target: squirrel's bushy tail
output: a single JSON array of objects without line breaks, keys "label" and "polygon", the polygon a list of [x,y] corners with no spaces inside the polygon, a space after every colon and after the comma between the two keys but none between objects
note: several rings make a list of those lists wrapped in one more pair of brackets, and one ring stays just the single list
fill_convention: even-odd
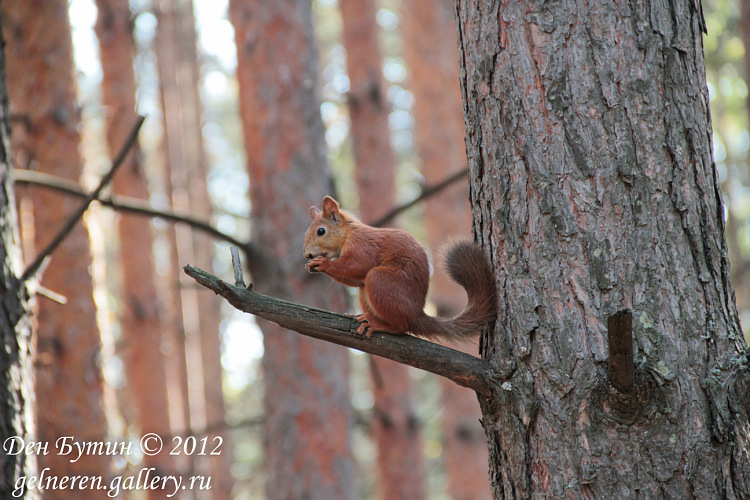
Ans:
[{"label": "squirrel's bushy tail", "polygon": [[488,323],[494,320],[496,313],[496,287],[493,274],[490,265],[482,251],[474,243],[467,241],[458,241],[450,246],[444,255],[444,263],[446,271],[454,281],[464,287],[467,293],[468,301],[467,305],[462,313],[451,319],[438,318],[424,315],[419,318],[412,334],[425,338],[439,338],[447,340],[466,340],[479,334],[482,328]]}]

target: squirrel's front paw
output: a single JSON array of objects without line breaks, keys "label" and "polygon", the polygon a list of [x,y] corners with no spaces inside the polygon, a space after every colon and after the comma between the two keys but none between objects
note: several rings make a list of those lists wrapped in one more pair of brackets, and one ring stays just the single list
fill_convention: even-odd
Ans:
[{"label": "squirrel's front paw", "polygon": [[308,261],[305,266],[308,272],[313,273],[322,272],[323,270],[322,268],[326,265],[329,260],[322,256],[318,256]]}]

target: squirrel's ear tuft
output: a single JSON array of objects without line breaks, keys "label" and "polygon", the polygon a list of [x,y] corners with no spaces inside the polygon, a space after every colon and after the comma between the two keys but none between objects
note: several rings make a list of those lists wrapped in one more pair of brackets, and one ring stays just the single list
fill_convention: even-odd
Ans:
[{"label": "squirrel's ear tuft", "polygon": [[322,211],[318,208],[314,206],[311,206],[309,210],[309,213],[311,217],[311,219],[315,219],[317,215],[319,215],[321,212]]},{"label": "squirrel's ear tuft", "polygon": [[339,205],[336,200],[329,196],[326,196],[323,200],[323,208],[322,212],[324,217],[329,218],[335,221],[340,219]]}]

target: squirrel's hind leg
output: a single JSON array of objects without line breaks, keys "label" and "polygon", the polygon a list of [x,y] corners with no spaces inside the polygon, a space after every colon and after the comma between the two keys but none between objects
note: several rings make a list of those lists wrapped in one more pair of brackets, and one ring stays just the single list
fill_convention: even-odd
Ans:
[{"label": "squirrel's hind leg", "polygon": [[[407,289],[413,291],[413,287],[408,286],[403,283],[404,275],[385,267],[375,267],[366,276],[364,286],[360,288],[360,301],[363,311],[360,320],[365,320],[369,323],[364,326],[365,330],[380,331],[396,334],[405,334],[413,324],[423,307],[416,303],[420,299],[413,293],[407,293]],[[360,329],[364,329],[361,324]]]},{"label": "squirrel's hind leg", "polygon": [[363,285],[359,291],[359,299],[360,305],[363,311],[361,314],[355,315],[355,319],[361,323],[356,332],[357,335],[364,335],[369,339],[373,331],[383,332],[396,334],[401,332],[396,331],[389,325],[382,320],[373,309],[370,303],[366,289]]}]

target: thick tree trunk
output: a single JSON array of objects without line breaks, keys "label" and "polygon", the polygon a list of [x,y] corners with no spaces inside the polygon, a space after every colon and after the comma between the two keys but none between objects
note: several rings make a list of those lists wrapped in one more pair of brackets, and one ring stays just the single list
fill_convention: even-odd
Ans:
[{"label": "thick tree trunk", "polygon": [[[349,109],[356,167],[355,172],[361,218],[367,223],[378,219],[393,206],[395,198],[395,161],[390,139],[388,120],[390,106],[385,94],[378,28],[375,20],[376,6],[374,0],[341,0],[340,5],[343,22],[343,40],[347,58],[347,70],[350,80]],[[372,356],[371,361],[374,404],[372,422],[373,435],[377,446],[378,490],[379,497],[385,500],[416,500],[425,498],[426,490],[423,448],[419,422],[415,407],[409,368],[393,361]]]},{"label": "thick tree trunk", "polygon": [[[88,442],[104,442],[107,434],[107,423],[103,408],[102,381],[100,365],[100,340],[90,274],[91,259],[88,232],[83,224],[79,224],[55,251],[43,275],[42,285],[67,298],[65,306],[42,297],[38,304],[35,362],[37,410],[38,440],[52,447],[59,437],[69,437]],[[66,0],[8,0],[2,2],[4,28],[7,39],[9,93],[14,113],[25,118],[14,137],[14,155],[22,160],[16,164],[77,181],[81,173],[79,114],[76,103],[73,52]],[[43,248],[81,202],[77,199],[39,190],[32,193],[37,248]],[[50,467],[49,475],[61,476],[81,474],[106,476],[109,457],[89,455],[74,463],[66,456],[52,452],[38,457],[40,469]],[[46,490],[47,498],[68,498],[69,492],[62,490]],[[88,491],[89,498],[106,498],[105,491]]]},{"label": "thick tree trunk", "polygon": [[[483,421],[490,446],[491,477],[495,498],[687,498],[750,498],[748,354],[740,329],[729,282],[721,198],[711,152],[711,132],[701,39],[703,19],[698,2],[616,4],[609,2],[544,3],[462,0],[457,3],[460,60],[475,233],[494,261],[501,306],[495,331],[482,339],[482,355],[490,360],[503,383],[494,398],[482,399]],[[636,372],[635,387],[623,393],[608,384],[608,317],[623,309],[632,309]]]},{"label": "thick tree trunk", "polygon": [[[267,262],[249,264],[257,270],[253,278],[257,289],[279,297],[292,297],[308,304],[341,311],[346,309],[346,298],[341,287],[305,273],[301,239],[309,223],[308,209],[332,191],[331,178],[326,159],[323,125],[319,108],[317,56],[313,37],[311,3],[307,0],[231,0],[230,18],[234,26],[237,46],[241,112],[251,185],[253,242],[263,249]],[[351,413],[348,386],[348,352],[342,348],[300,336],[261,320],[264,335],[265,429],[265,466],[267,499],[306,498],[312,500],[352,499],[356,497],[355,466],[350,448]]]},{"label": "thick tree trunk", "polygon": [[[410,73],[408,87],[414,96],[415,139],[422,172],[428,185],[433,185],[466,166],[466,151],[463,140],[464,130],[456,44],[455,23],[450,0],[403,0],[401,6],[401,21],[404,44],[404,54]],[[442,377],[441,384],[443,395],[442,425],[444,450],[443,459],[448,480],[448,486],[452,499],[489,499],[490,493],[487,471],[487,448],[479,420],[480,414],[476,394]],[[471,214],[466,181],[462,181],[428,200],[425,207],[425,222],[428,242],[434,256],[438,256],[440,247],[454,237],[469,237],[471,227]],[[430,287],[430,298],[437,307],[438,315],[449,317],[459,313],[465,303],[465,294],[461,288],[450,280],[445,272],[439,271],[433,274]],[[478,348],[475,342],[454,347],[476,355]],[[434,258],[433,262],[440,266],[440,262]]]},{"label": "thick tree trunk", "polygon": [[[25,442],[36,442],[36,433],[33,416],[34,394],[31,352],[31,325],[29,320],[28,297],[24,284],[18,280],[23,271],[19,243],[18,226],[11,174],[11,162],[8,93],[5,72],[5,52],[0,50],[0,267],[3,278],[0,282],[0,295],[3,299],[3,311],[0,317],[0,334],[4,348],[0,352],[0,443],[7,443],[9,439],[20,438]],[[12,498],[18,482],[35,473],[37,461],[35,454],[5,454],[0,471],[0,498]],[[24,496],[28,499],[40,498],[34,490]],[[4,36],[0,35],[0,45],[4,45]]]},{"label": "thick tree trunk", "polygon": [[[134,407],[134,421],[140,434],[155,433],[165,437],[170,435],[169,415],[166,384],[165,361],[162,352],[162,333],[165,329],[155,285],[153,280],[156,275],[152,255],[153,239],[150,220],[133,214],[120,214],[118,222],[122,301],[120,311],[120,319],[124,349],[122,353],[130,397]],[[136,84],[133,64],[134,48],[131,13],[128,0],[97,0],[98,15],[96,29],[99,42],[102,68],[102,103],[107,113],[107,144],[112,155],[121,148],[136,118]],[[115,194],[146,200],[149,195],[144,167],[140,162],[140,150],[134,146],[113,181]],[[154,467],[162,474],[174,474],[173,461],[165,448],[161,454],[144,456],[144,467]],[[149,490],[149,499],[163,498],[163,492]]]}]

